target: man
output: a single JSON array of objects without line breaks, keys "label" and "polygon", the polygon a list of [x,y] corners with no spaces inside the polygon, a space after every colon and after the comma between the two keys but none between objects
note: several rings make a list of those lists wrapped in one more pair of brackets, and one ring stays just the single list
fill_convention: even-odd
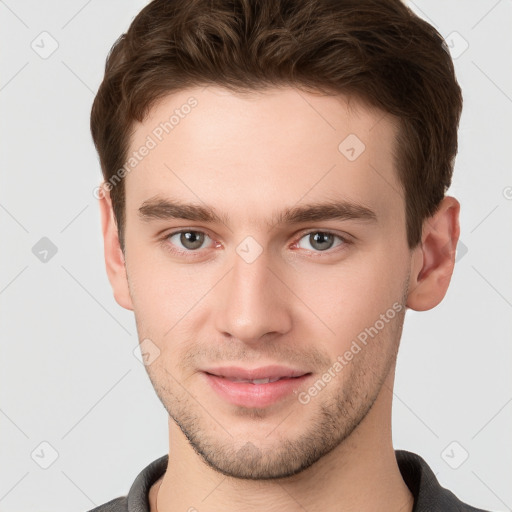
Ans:
[{"label": "man", "polygon": [[117,303],[133,312],[149,378],[169,415],[169,453],[142,470],[127,495],[99,507],[95,511],[387,511],[476,511],[440,485],[421,456],[392,448],[391,411],[395,366],[406,309],[426,311],[441,303],[451,280],[459,231],[459,202],[445,193],[451,182],[463,98],[442,36],[397,0],[293,0],[184,1],[156,0],[143,9],[109,54],[104,78],[92,107],[91,128],[105,178],[99,193],[107,272]]}]

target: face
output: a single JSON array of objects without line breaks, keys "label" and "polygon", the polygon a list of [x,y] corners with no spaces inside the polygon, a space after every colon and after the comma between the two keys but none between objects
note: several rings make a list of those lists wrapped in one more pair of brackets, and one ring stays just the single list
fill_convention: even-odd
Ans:
[{"label": "face", "polygon": [[[129,150],[145,154],[125,177],[126,206],[125,257],[128,292],[124,304],[135,312],[139,339],[149,347],[148,374],[162,404],[204,461],[219,472],[239,478],[267,479],[298,474],[345,441],[365,418],[395,363],[405,309],[411,254],[407,246],[404,196],[396,175],[393,153],[396,124],[392,118],[344,96],[326,97],[286,87],[242,96],[214,87],[189,89],[160,100],[144,122],[136,125]],[[289,377],[275,383],[232,382],[233,375],[260,368],[264,375]]]}]

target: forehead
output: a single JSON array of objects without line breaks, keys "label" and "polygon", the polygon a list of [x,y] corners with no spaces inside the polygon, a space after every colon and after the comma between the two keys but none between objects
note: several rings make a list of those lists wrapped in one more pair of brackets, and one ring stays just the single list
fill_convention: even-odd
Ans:
[{"label": "forehead", "polygon": [[353,97],[312,94],[290,87],[240,94],[218,87],[209,86],[205,88],[192,88],[168,95],[156,104],[142,123],[135,124],[127,161],[132,158],[126,178],[126,208],[134,210],[154,195],[177,197],[187,200],[217,205],[220,211],[240,207],[240,216],[264,217],[266,212],[285,205],[289,206],[305,199],[346,199],[370,205],[382,214],[397,215],[392,209],[403,205],[403,194],[396,176],[394,153],[397,119],[380,110],[370,108]]}]

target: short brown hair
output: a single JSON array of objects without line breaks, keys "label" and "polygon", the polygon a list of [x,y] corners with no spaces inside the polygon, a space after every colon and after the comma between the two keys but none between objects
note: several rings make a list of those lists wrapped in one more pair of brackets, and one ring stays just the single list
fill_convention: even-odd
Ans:
[{"label": "short brown hair", "polygon": [[[423,221],[434,214],[450,184],[457,147],[457,131],[462,109],[462,94],[456,79],[452,60],[442,36],[429,24],[417,16],[399,0],[153,0],[138,14],[127,31],[114,44],[107,58],[104,78],[93,103],[91,115],[91,132],[98,153],[105,183],[124,165],[134,122],[143,120],[156,101],[168,94],[194,86],[217,85],[238,92],[263,90],[268,87],[289,86],[332,95],[342,93],[352,95],[399,118],[399,127],[394,154],[398,177],[405,194],[408,247],[413,248],[421,241]],[[110,192],[121,245],[124,251],[125,198],[123,179]]]}]

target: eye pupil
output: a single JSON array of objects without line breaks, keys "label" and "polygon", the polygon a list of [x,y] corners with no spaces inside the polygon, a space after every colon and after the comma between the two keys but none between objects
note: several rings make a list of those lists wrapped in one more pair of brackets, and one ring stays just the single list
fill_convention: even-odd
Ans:
[{"label": "eye pupil", "polygon": [[[321,250],[329,249],[333,243],[333,235],[328,233],[317,232],[310,234],[310,239],[312,247]],[[321,244],[327,244],[327,247],[324,245]]]},{"label": "eye pupil", "polygon": [[198,232],[190,231],[182,232],[180,237],[180,241],[183,245],[185,247],[189,249],[195,249],[200,248],[204,241],[204,234]]}]

